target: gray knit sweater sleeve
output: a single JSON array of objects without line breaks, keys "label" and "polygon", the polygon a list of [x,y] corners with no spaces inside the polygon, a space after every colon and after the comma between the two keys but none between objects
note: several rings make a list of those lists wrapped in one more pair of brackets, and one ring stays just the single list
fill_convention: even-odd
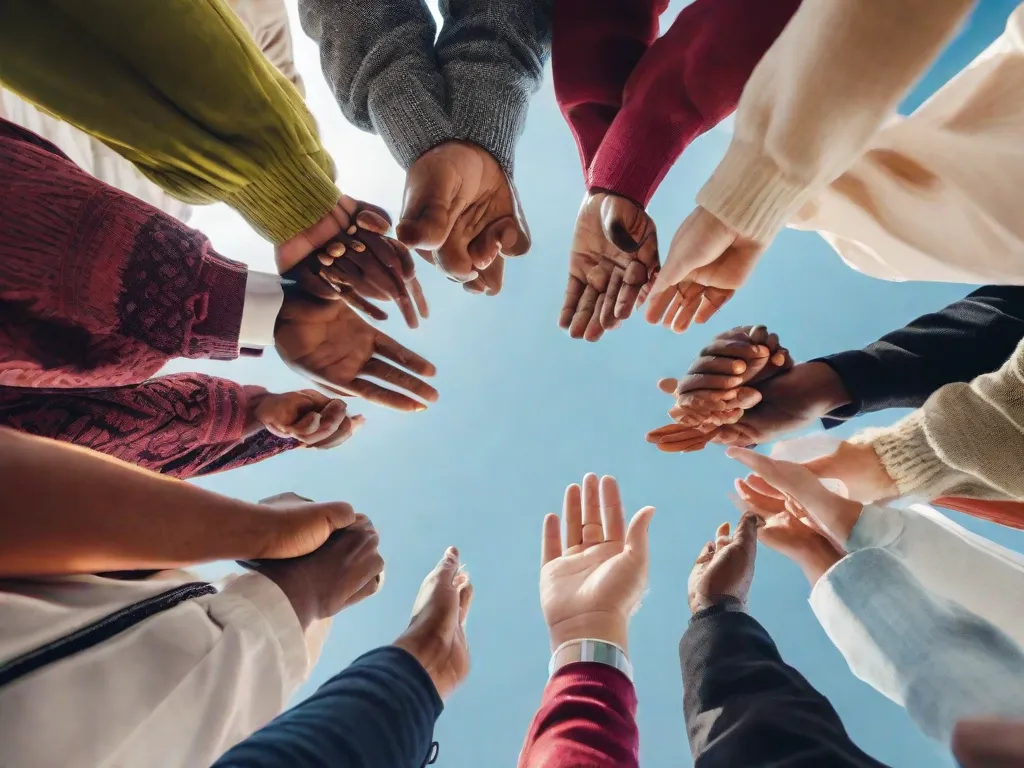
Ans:
[{"label": "gray knit sweater sleeve", "polygon": [[298,0],[302,29],[319,45],[322,69],[346,119],[363,130],[379,134],[396,160],[406,169],[427,150],[456,136],[451,120],[448,116],[446,86],[434,52],[436,28],[432,15],[422,0]]},{"label": "gray knit sweater sleeve", "polygon": [[543,69],[550,52],[553,0],[440,0],[439,7],[444,23],[436,45],[437,57],[448,85],[450,112],[458,137],[476,143],[489,151],[508,172],[512,172],[515,146],[524,127],[529,99],[537,91],[543,77]]}]

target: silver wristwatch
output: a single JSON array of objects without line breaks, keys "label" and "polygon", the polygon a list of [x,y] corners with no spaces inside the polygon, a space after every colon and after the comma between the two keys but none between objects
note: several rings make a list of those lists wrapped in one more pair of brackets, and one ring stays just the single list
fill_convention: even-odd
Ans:
[{"label": "silver wristwatch", "polygon": [[560,669],[568,664],[579,662],[595,662],[607,665],[619,670],[632,682],[633,674],[632,666],[623,649],[616,645],[606,641],[594,639],[579,639],[569,641],[557,647],[552,656],[549,665],[549,676],[553,675]]}]

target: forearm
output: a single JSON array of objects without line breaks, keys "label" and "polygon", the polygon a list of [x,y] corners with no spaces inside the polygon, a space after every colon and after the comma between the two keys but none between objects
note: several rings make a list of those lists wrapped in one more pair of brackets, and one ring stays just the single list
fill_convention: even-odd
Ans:
[{"label": "forearm", "polygon": [[421,766],[428,756],[433,727],[443,707],[428,675],[414,658],[402,650],[388,647],[369,652],[319,688],[317,692],[229,751],[215,763],[214,768],[254,768],[287,764],[313,768],[344,765],[348,768],[377,768],[381,766]]},{"label": "forearm", "polygon": [[490,152],[508,173],[512,172],[516,144],[524,128],[529,100],[539,87],[551,45],[552,0],[447,0],[441,7],[444,23],[435,47],[437,57],[448,88],[450,111],[457,138],[475,143]]},{"label": "forearm", "polygon": [[259,507],[220,496],[178,480],[167,478],[91,451],[2,428],[0,432],[0,484],[5,490],[5,511],[0,538],[0,572],[7,577],[146,569],[176,568],[208,561],[252,558],[259,551],[267,535],[266,520]]},{"label": "forearm", "polygon": [[854,442],[870,444],[901,495],[917,495],[932,498],[945,495],[1024,501],[1024,478],[1019,471],[1017,458],[1024,453],[1024,346],[1022,342],[1007,362],[997,371],[977,377],[971,384],[948,384],[930,397],[923,407],[888,428],[864,431],[853,438]]},{"label": "forearm", "polygon": [[836,413],[834,418],[846,420],[860,413],[867,413],[893,408],[919,408],[938,389],[949,383],[970,381],[977,376],[995,370],[1006,361],[1024,335],[1024,288],[1016,286],[986,286],[937,312],[919,317],[904,327],[887,334],[862,350],[843,352],[818,359],[834,369],[851,395],[851,406]]},{"label": "forearm", "polygon": [[811,604],[824,629],[846,658],[854,674],[905,707],[922,731],[946,744],[956,721],[971,716],[1024,716],[1024,651],[999,629],[959,606],[930,593],[892,553],[873,547],[847,556],[813,590]]},{"label": "forearm", "polygon": [[319,45],[322,70],[346,119],[360,129],[379,133],[395,159],[406,169],[431,147],[457,137],[446,111],[447,89],[434,52],[436,28],[432,15],[422,0],[402,0],[369,3],[350,0],[300,0],[299,9],[303,30]]},{"label": "forearm", "polygon": [[635,718],[637,703],[634,686],[623,673],[610,666],[594,662],[569,664],[557,672],[546,685],[543,701],[533,720],[518,762],[519,768],[530,768],[534,766],[573,766],[577,768],[626,768],[639,766],[639,733]]},{"label": "forearm", "polygon": [[623,105],[608,130],[590,169],[589,186],[615,192],[646,206],[670,168],[690,143],[732,113],[754,68],[784,28],[801,0],[776,0],[768,4],[757,0],[698,0],[683,9],[667,32],[650,46],[624,86]]},{"label": "forearm", "polygon": [[821,0],[804,4],[755,69],[740,99],[733,140],[725,157],[698,196],[698,203],[746,237],[768,242],[817,190],[845,171],[955,32],[973,4],[972,0],[898,0],[875,4],[869,9],[857,0]]},{"label": "forearm", "polygon": [[623,92],[630,75],[650,45],[657,39],[660,16],[666,5],[665,0],[644,0],[637,2],[616,0],[555,0],[552,25],[552,71],[556,100],[576,142],[588,188],[592,162],[623,101]]},{"label": "forearm", "polygon": [[201,233],[129,195],[100,182],[71,163],[51,145],[10,123],[0,123],[0,182],[19,192],[7,198],[0,214],[0,305],[5,333],[0,349],[0,383],[15,386],[102,386],[130,384],[145,380],[175,356],[232,359],[238,355],[238,339],[247,281],[247,268],[218,255]]},{"label": "forearm", "polygon": [[338,201],[339,193],[333,182],[333,167],[317,136],[315,124],[297,91],[268,62],[224,0],[177,0],[142,4],[126,0],[103,0],[85,5],[74,0],[54,0],[43,5],[32,0],[13,0],[0,6],[0,77],[6,86],[82,130],[98,136],[171,194],[189,203],[227,202],[272,242],[281,243],[321,219]]}]

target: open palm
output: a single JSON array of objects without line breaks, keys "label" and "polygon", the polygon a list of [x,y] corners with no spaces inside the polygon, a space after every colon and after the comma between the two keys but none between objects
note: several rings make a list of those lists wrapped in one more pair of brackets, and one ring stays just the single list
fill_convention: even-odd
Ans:
[{"label": "open palm", "polygon": [[564,550],[558,516],[550,515],[545,519],[540,584],[541,605],[553,642],[583,636],[605,635],[598,638],[625,644],[625,627],[638,606],[647,582],[649,559],[647,531],[654,509],[646,506],[634,516],[627,531],[618,486],[614,478],[605,476],[599,483],[597,475],[589,474],[584,479],[583,487],[573,484],[566,491],[563,513],[566,529]]}]

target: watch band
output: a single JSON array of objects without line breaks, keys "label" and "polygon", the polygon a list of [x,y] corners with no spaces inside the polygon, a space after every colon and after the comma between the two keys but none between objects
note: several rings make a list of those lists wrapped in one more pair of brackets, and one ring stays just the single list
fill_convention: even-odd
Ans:
[{"label": "watch band", "polygon": [[633,671],[632,666],[624,650],[615,644],[601,640],[584,638],[565,642],[557,648],[552,655],[549,665],[549,676],[553,675],[560,669],[569,664],[579,662],[594,662],[604,664],[619,670],[632,682],[633,678]]}]

